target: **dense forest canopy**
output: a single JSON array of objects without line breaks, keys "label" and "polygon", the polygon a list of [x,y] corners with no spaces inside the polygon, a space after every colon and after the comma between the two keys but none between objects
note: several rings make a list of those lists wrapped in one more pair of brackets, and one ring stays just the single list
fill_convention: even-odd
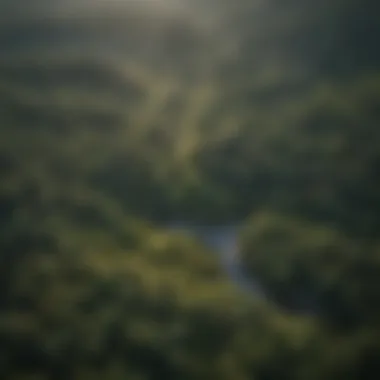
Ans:
[{"label": "dense forest canopy", "polygon": [[[378,47],[380,16],[376,2],[368,0],[291,1],[264,0],[144,0],[18,1],[2,0],[0,10],[0,378],[6,380],[162,380],[352,380],[377,378],[380,371],[380,176],[380,57]],[[267,298],[244,291],[229,278],[213,249],[192,235],[164,228],[176,220],[204,226],[239,225],[239,244],[234,250],[249,276],[264,288]]]}]

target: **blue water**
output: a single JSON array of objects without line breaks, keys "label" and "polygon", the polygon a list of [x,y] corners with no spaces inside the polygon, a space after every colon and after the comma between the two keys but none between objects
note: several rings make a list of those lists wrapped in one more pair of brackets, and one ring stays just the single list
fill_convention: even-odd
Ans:
[{"label": "blue water", "polygon": [[235,225],[209,226],[196,225],[183,222],[176,222],[170,224],[168,228],[175,231],[180,231],[193,236],[200,240],[204,244],[217,253],[221,264],[231,281],[243,290],[248,291],[257,295],[264,296],[263,290],[255,280],[247,275],[240,259],[239,250],[239,241],[238,237],[239,233],[239,227]]},{"label": "blue water", "polygon": [[[255,296],[270,302],[273,301],[275,302],[254,277],[247,275],[243,264],[240,257],[239,246],[239,225],[207,226],[198,225],[182,222],[176,222],[166,226],[172,231],[177,231],[185,233],[198,239],[204,244],[214,251],[218,256],[221,264],[226,274],[232,282],[242,290],[248,292],[250,296]],[[296,294],[298,301],[297,312],[312,314],[318,314],[320,309],[317,301],[312,294]]]}]

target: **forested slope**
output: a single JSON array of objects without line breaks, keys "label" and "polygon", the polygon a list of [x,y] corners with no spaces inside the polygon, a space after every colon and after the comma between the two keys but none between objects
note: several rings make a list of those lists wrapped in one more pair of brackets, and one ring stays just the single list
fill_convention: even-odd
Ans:
[{"label": "forested slope", "polygon": [[[247,1],[161,1],[90,3],[84,0],[77,4],[37,1],[31,9],[28,2],[17,7],[8,0],[0,5],[0,281],[0,377],[6,380],[84,379],[212,379],[238,380],[373,379],[379,374],[379,252],[380,77],[377,43],[380,23],[376,5],[371,1]],[[248,271],[264,285],[270,297],[268,302],[244,295],[229,281],[215,255],[191,237],[163,230],[162,225],[176,219],[201,224],[243,223],[240,252]]]}]

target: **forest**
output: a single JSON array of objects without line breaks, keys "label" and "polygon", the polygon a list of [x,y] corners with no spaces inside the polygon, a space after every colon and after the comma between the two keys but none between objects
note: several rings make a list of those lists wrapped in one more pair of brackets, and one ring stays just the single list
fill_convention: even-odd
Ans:
[{"label": "forest", "polygon": [[[372,380],[380,376],[380,54],[380,9],[373,0],[288,0],[143,0],[17,1],[0,1],[0,378],[6,380]],[[221,228],[237,225],[235,254],[248,279],[259,283],[266,295],[243,289],[226,271],[217,248],[207,244],[194,233],[167,228],[180,220],[195,226]]]}]

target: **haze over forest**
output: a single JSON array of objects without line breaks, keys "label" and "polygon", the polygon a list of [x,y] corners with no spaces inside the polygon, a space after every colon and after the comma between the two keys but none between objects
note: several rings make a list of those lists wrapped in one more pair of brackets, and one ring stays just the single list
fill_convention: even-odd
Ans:
[{"label": "haze over forest", "polygon": [[[0,379],[13,380],[373,380],[380,374],[380,55],[380,13],[375,0],[286,0],[78,0],[1,0],[0,7]],[[268,297],[244,290],[227,272],[220,253],[190,232],[182,233],[164,227],[177,222],[224,231],[226,226],[238,226],[237,245],[231,248],[248,281],[258,282]],[[220,231],[220,246],[228,234]]]}]

